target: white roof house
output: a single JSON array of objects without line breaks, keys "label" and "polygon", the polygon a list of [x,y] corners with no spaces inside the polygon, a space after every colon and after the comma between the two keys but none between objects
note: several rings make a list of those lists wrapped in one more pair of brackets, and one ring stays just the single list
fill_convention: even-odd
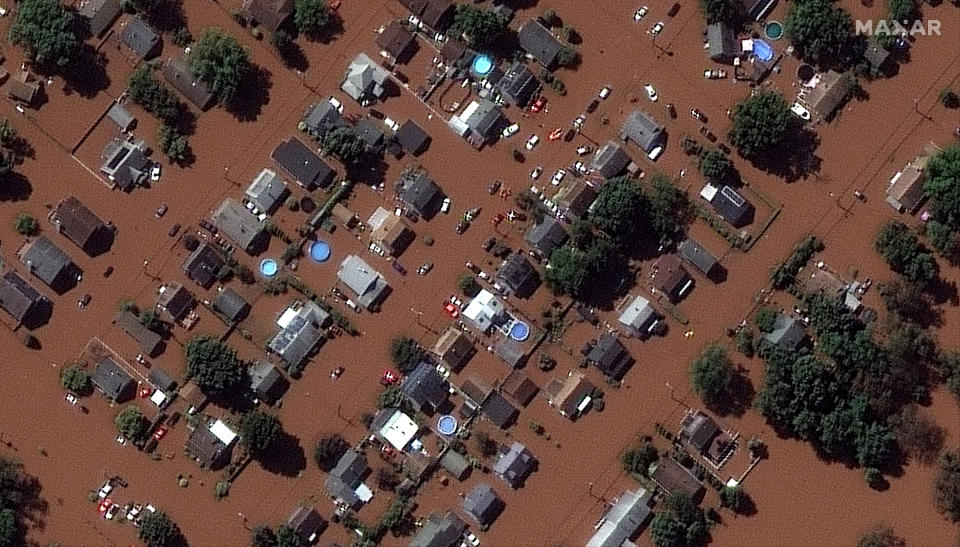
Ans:
[{"label": "white roof house", "polygon": [[493,325],[498,323],[505,319],[506,313],[504,303],[493,293],[484,289],[479,292],[470,302],[467,306],[462,315],[467,321],[480,331],[485,332],[489,330]]},{"label": "white roof house", "polygon": [[415,437],[419,429],[416,423],[408,416],[400,410],[396,410],[386,421],[379,431],[379,436],[385,440],[398,451],[402,451]]},{"label": "white roof house", "polygon": [[213,435],[225,445],[229,447],[237,437],[237,434],[230,429],[222,420],[218,419],[214,423],[210,425],[210,430]]},{"label": "white roof house", "polygon": [[378,271],[373,268],[361,258],[355,255],[348,255],[343,261],[338,272],[338,279],[351,291],[357,295],[358,303],[366,309],[376,305],[385,294],[389,287],[387,282]]},{"label": "white roof house", "polygon": [[645,332],[656,323],[656,312],[647,299],[638,295],[624,310],[621,314],[618,321],[623,325],[638,334]]}]

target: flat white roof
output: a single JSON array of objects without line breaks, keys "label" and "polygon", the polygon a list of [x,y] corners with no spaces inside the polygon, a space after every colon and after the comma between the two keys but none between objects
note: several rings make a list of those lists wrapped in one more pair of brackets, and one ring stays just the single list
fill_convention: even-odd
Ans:
[{"label": "flat white roof", "polygon": [[277,325],[282,329],[286,328],[289,323],[298,315],[300,309],[296,309],[292,306],[286,309],[281,315],[277,321]]},{"label": "flat white roof", "polygon": [[209,428],[212,433],[222,442],[229,447],[236,438],[237,434],[230,429],[223,421],[218,419]]},{"label": "flat white roof", "polygon": [[167,398],[165,394],[159,389],[154,391],[154,392],[150,397],[151,402],[153,402],[156,406],[160,407],[164,403]]},{"label": "flat white roof", "polygon": [[711,202],[715,196],[719,188],[707,183],[701,191],[699,195],[704,199],[709,202]]},{"label": "flat white roof", "polygon": [[373,491],[364,483],[360,483],[355,489],[355,493],[362,502],[367,503],[372,499],[373,495]]},{"label": "flat white roof", "polygon": [[407,446],[417,433],[419,428],[413,420],[403,412],[398,410],[389,418],[380,431],[380,436],[390,444],[397,450],[401,451]]}]

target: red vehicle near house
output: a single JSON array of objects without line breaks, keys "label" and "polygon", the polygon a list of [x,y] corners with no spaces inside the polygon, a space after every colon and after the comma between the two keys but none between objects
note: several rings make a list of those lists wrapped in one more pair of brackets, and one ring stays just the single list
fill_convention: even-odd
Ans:
[{"label": "red vehicle near house", "polygon": [[151,437],[156,441],[160,441],[166,434],[168,430],[167,426],[162,425],[157,428]]},{"label": "red vehicle near house", "polygon": [[543,97],[538,97],[535,102],[531,105],[530,110],[535,113],[540,112],[544,107],[546,103],[546,99]]}]

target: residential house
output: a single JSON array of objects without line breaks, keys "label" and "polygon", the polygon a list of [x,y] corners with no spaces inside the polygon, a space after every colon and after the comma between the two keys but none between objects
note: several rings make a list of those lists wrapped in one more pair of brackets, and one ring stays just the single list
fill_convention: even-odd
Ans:
[{"label": "residential house", "polygon": [[561,223],[553,217],[545,216],[540,223],[535,224],[528,230],[524,236],[524,240],[529,244],[543,257],[549,259],[554,250],[563,245],[566,241],[568,236],[566,231]]},{"label": "residential house", "polygon": [[184,401],[184,408],[188,414],[193,415],[201,409],[207,403],[207,397],[196,383],[192,380],[187,380],[179,390],[178,394],[180,400]]},{"label": "residential house", "polygon": [[276,172],[270,169],[263,169],[246,189],[245,196],[256,208],[268,214],[272,214],[284,201],[290,193],[287,187],[286,182],[279,177]]},{"label": "residential house", "polygon": [[420,428],[415,421],[398,408],[384,408],[376,414],[370,428],[380,440],[388,444],[398,451],[403,451],[406,447],[415,437]]},{"label": "residential house", "polygon": [[582,218],[588,211],[590,207],[594,202],[597,196],[597,191],[593,186],[587,183],[582,179],[574,177],[567,177],[567,182],[561,185],[553,200],[566,217],[574,220]]},{"label": "residential house", "polygon": [[807,345],[809,341],[802,322],[794,317],[786,315],[779,315],[775,321],[773,328],[770,332],[764,334],[762,338],[766,342],[786,351],[793,352],[797,352]]},{"label": "residential house", "polygon": [[621,130],[620,136],[624,140],[629,140],[633,142],[645,152],[649,152],[655,148],[663,144],[665,137],[665,132],[664,127],[656,122],[652,116],[642,110],[636,110],[627,117]]},{"label": "residential house", "polygon": [[462,511],[480,526],[489,526],[502,512],[505,506],[503,501],[492,488],[489,484],[483,483],[478,484],[465,496],[461,506]]},{"label": "residential house", "polygon": [[324,329],[330,321],[330,314],[313,301],[306,300],[295,302],[283,312],[277,321],[280,331],[268,342],[268,349],[279,356],[286,364],[295,367],[300,367],[313,351],[316,346],[324,337]]},{"label": "residential house", "polygon": [[539,387],[521,371],[515,370],[509,374],[500,387],[500,391],[515,402],[522,406],[526,406],[539,391]]},{"label": "residential house", "polygon": [[694,283],[683,266],[682,260],[675,253],[659,257],[651,266],[651,282],[654,292],[664,295],[672,303],[678,303],[692,288]]},{"label": "residential house", "polygon": [[30,273],[41,280],[59,294],[62,294],[77,284],[79,271],[68,254],[62,250],[45,236],[40,236],[25,244],[18,252],[18,257]]},{"label": "residential house", "polygon": [[153,162],[145,155],[145,145],[142,141],[135,143],[127,139],[116,138],[108,143],[101,155],[104,161],[99,170],[105,174],[110,181],[114,183],[123,191],[131,191],[135,186],[143,184],[147,179],[148,171]]},{"label": "residential house", "polygon": [[890,181],[886,192],[887,196],[886,201],[898,212],[914,213],[924,198],[923,186],[926,180],[925,170],[929,159],[939,151],[940,147],[929,141],[923,148],[922,153],[906,165],[902,170],[897,172]]},{"label": "residential house", "polygon": [[40,92],[40,82],[33,76],[25,70],[21,70],[15,77],[11,78],[8,88],[8,97],[23,106],[28,108],[33,106]]},{"label": "residential house", "polygon": [[509,336],[504,336],[499,339],[494,346],[494,354],[505,362],[509,366],[514,369],[521,367],[526,362],[527,356],[527,352],[523,345]]},{"label": "residential house", "polygon": [[410,11],[413,16],[419,17],[422,13],[427,4],[427,0],[398,0],[401,5],[402,5]]},{"label": "residential house", "polygon": [[472,416],[479,407],[493,391],[493,388],[485,382],[474,376],[472,376],[461,383],[458,389],[460,393],[468,404],[467,406],[469,411],[465,416]]},{"label": "residential house", "polygon": [[286,525],[300,538],[304,545],[310,545],[314,543],[327,525],[325,519],[318,513],[314,507],[301,503],[288,518]]},{"label": "residential house", "polygon": [[517,32],[517,37],[520,47],[531,57],[548,70],[553,70],[557,65],[557,59],[564,47],[562,43],[536,18],[531,18],[521,26]]},{"label": "residential house", "polygon": [[336,203],[331,210],[330,216],[348,229],[352,229],[358,224],[359,220],[354,212],[342,204],[340,203]]},{"label": "residential house", "polygon": [[132,398],[136,384],[134,380],[119,363],[108,357],[103,357],[97,363],[91,376],[91,381],[97,389],[101,391],[105,397],[116,403],[122,403]]},{"label": "residential house", "polygon": [[400,255],[414,239],[415,235],[400,217],[382,207],[378,207],[373,213],[367,223],[370,230],[370,240],[380,247],[389,255],[395,257]]},{"label": "residential house", "polygon": [[481,412],[484,417],[501,429],[506,429],[515,422],[519,413],[518,409],[500,393],[494,390],[486,399],[481,406]]},{"label": "residential house", "polygon": [[606,179],[612,178],[624,172],[631,162],[631,158],[620,144],[612,140],[607,142],[596,151],[591,161],[590,168]]},{"label": "residential house", "polygon": [[307,110],[304,120],[305,128],[308,133],[315,138],[322,139],[331,129],[347,125],[338,108],[334,106],[332,102],[328,100],[324,100],[314,104]]},{"label": "residential house", "polygon": [[86,23],[92,37],[100,37],[113,23],[120,14],[124,3],[120,0],[82,0],[77,9],[77,13]]},{"label": "residential house", "polygon": [[364,106],[384,97],[390,84],[389,72],[381,67],[367,55],[361,51],[348,66],[340,89],[357,102]]},{"label": "residential house", "polygon": [[868,39],[866,48],[863,54],[864,60],[868,63],[871,75],[875,77],[880,75],[888,70],[891,52],[887,49],[879,44],[873,39]]},{"label": "residential house", "polygon": [[398,194],[399,199],[414,213],[425,218],[430,218],[436,213],[443,195],[441,189],[429,176],[425,171],[416,171],[416,172],[403,175],[398,184],[399,189]]},{"label": "residential house", "polygon": [[169,58],[163,70],[163,79],[172,86],[195,106],[202,111],[207,109],[213,103],[215,96],[207,83],[193,76],[185,58],[181,57]]},{"label": "residential house", "polygon": [[175,282],[169,282],[159,288],[157,300],[157,307],[161,312],[165,319],[175,322],[182,320],[195,308],[196,301],[193,295],[182,284]]},{"label": "residential house", "polygon": [[379,155],[383,151],[385,139],[384,131],[381,128],[381,124],[377,123],[372,118],[362,118],[356,123],[355,128],[357,135],[366,145],[369,152]]},{"label": "residential house", "polygon": [[452,25],[455,12],[455,7],[451,0],[427,0],[426,4],[420,16],[421,27],[433,33],[443,33]]},{"label": "residential house", "polygon": [[416,41],[414,34],[404,25],[397,20],[392,20],[389,25],[378,34],[375,42],[381,51],[381,55],[397,63],[405,63],[412,55],[416,51],[415,47]]},{"label": "residential house", "polygon": [[642,487],[635,491],[627,491],[617,498],[601,520],[594,534],[586,543],[586,547],[612,547],[631,546],[638,533],[652,514],[653,494]]},{"label": "residential house", "polygon": [[372,493],[367,486],[363,484],[362,480],[371,471],[363,454],[354,450],[347,450],[329,474],[325,482],[325,491],[339,504],[344,504],[352,508],[357,508],[363,502],[370,501]]},{"label": "residential house", "polygon": [[854,79],[838,72],[831,70],[825,73],[819,74],[814,77],[813,87],[801,90],[798,96],[798,100],[807,107],[813,117],[819,120],[829,120],[835,111],[849,96],[853,89]]},{"label": "residential house", "polygon": [[716,212],[736,229],[753,222],[755,210],[753,205],[745,198],[730,186],[724,185],[718,188],[712,185],[708,184],[700,194],[709,201]]},{"label": "residential house", "polygon": [[490,100],[480,99],[471,102],[458,116],[452,117],[448,123],[457,130],[460,135],[466,137],[476,148],[493,141],[500,133],[502,128],[505,124],[503,114],[498,105]]},{"label": "residential house", "polygon": [[139,344],[141,353],[150,357],[155,357],[161,353],[165,345],[162,336],[146,327],[140,323],[138,316],[129,311],[122,311],[114,318],[114,322]]},{"label": "residential house", "polygon": [[117,125],[121,132],[129,132],[135,127],[137,119],[119,102],[113,102],[107,112],[107,118],[112,121]]},{"label": "residential house", "polygon": [[259,400],[264,402],[268,405],[272,405],[281,398],[289,387],[289,382],[283,374],[271,362],[258,360],[251,365],[248,369],[248,374],[250,378],[250,386],[252,391]]},{"label": "residential house", "polygon": [[355,255],[348,255],[342,262],[338,271],[338,279],[352,292],[356,295],[358,305],[367,310],[376,310],[389,293],[390,287],[387,282],[379,272],[370,266],[361,258]]},{"label": "residential house", "polygon": [[723,431],[719,427],[709,416],[701,411],[687,413],[683,418],[681,424],[682,428],[678,438],[693,452],[704,456],[715,465],[719,466],[736,445],[731,436]]},{"label": "residential house", "polygon": [[218,277],[225,263],[219,251],[213,246],[208,243],[203,242],[191,253],[185,261],[183,267],[184,273],[192,280],[205,289],[209,289],[212,284]]},{"label": "residential house", "polygon": [[741,46],[736,31],[725,22],[718,22],[707,26],[706,33],[706,49],[709,59],[718,63],[733,64],[734,59],[739,58],[742,53]]},{"label": "residential house", "polygon": [[410,543],[408,547],[459,547],[464,533],[467,527],[466,523],[452,512],[448,510],[443,514],[431,513],[421,527]]},{"label": "residential house", "polygon": [[494,294],[486,289],[482,289],[469,303],[463,311],[461,315],[466,322],[482,333],[486,333],[493,327],[499,327],[505,324],[511,318],[506,311],[503,301]]},{"label": "residential house", "polygon": [[9,270],[0,279],[0,307],[10,315],[15,321],[16,325],[23,325],[29,329],[35,328],[46,322],[49,317],[52,306],[48,300],[14,271]]},{"label": "residential house", "polygon": [[310,191],[320,187],[327,188],[337,173],[308,147],[295,137],[290,137],[289,139],[280,143],[271,153],[271,158],[300,185]]},{"label": "residential house", "polygon": [[[604,375],[618,380],[622,378],[625,372],[635,361],[628,351],[614,334],[608,332],[601,335],[596,341],[592,342],[590,348],[585,357],[587,362],[601,371]],[[620,322],[623,323],[623,316],[621,316]]]},{"label": "residential house", "polygon": [[177,387],[177,383],[170,374],[165,369],[158,366],[153,366],[148,374],[148,380],[152,386],[161,391],[167,393],[173,393]]},{"label": "residential house", "polygon": [[463,455],[451,449],[447,449],[438,462],[443,469],[451,476],[457,480],[462,481],[469,475],[472,470],[470,463]]},{"label": "residential house", "polygon": [[540,279],[537,271],[524,254],[518,252],[510,255],[502,264],[493,279],[519,298],[526,298],[532,295],[539,286]]},{"label": "residential house", "polygon": [[420,155],[428,148],[432,138],[412,120],[406,120],[397,131],[394,136],[401,147],[404,151],[414,156]]},{"label": "residential house", "polygon": [[273,34],[283,27],[290,19],[294,11],[294,0],[244,0],[242,7],[242,12],[245,17],[257,25],[266,29]]},{"label": "residential house", "polygon": [[211,305],[214,312],[228,324],[234,324],[239,322],[247,317],[251,308],[250,304],[236,291],[230,287],[220,287]]},{"label": "residential house", "polygon": [[237,436],[222,420],[217,420],[209,425],[202,423],[198,424],[188,438],[184,449],[205,468],[213,470],[219,469],[230,459],[233,443]]},{"label": "residential house", "polygon": [[214,212],[212,216],[213,223],[217,226],[221,233],[229,237],[237,246],[253,257],[267,249],[270,237],[269,233],[265,230],[264,225],[256,216],[237,200],[227,197]]},{"label": "residential house", "polygon": [[401,393],[414,409],[432,415],[446,404],[449,393],[449,387],[446,380],[430,362],[422,361],[417,366],[404,380],[401,387]]},{"label": "residential house", "polygon": [[690,239],[685,239],[678,247],[677,252],[680,257],[709,279],[713,279],[718,275],[719,269],[718,260],[700,244],[694,240]]},{"label": "residential house", "polygon": [[628,334],[640,338],[645,338],[650,336],[657,328],[659,317],[657,312],[651,305],[648,299],[638,295],[632,301],[629,305],[624,308],[618,320]]},{"label": "residential house", "polygon": [[446,40],[440,49],[440,56],[448,66],[457,66],[459,61],[464,58],[468,50],[467,45],[457,40]]},{"label": "residential house", "polygon": [[95,256],[108,250],[112,240],[107,224],[75,197],[71,196],[59,202],[50,216],[50,220],[56,230],[91,256]]},{"label": "residential house", "polygon": [[529,69],[526,64],[518,60],[510,66],[499,81],[497,87],[502,96],[506,98],[509,102],[521,109],[527,107],[539,93],[541,89],[541,83]]},{"label": "residential house", "polygon": [[455,372],[459,372],[476,352],[476,349],[471,339],[467,336],[457,327],[451,326],[446,329],[440,336],[431,350],[431,354],[443,365]]},{"label": "residential house", "polygon": [[492,469],[493,474],[500,478],[515,489],[522,487],[525,481],[537,466],[537,462],[530,451],[521,442],[515,441],[510,445],[502,448]]},{"label": "residential house", "polygon": [[681,492],[698,501],[706,491],[699,479],[689,470],[669,456],[660,459],[655,470],[651,476],[651,478],[657,486],[664,490],[666,495],[676,492]]},{"label": "residential house", "polygon": [[146,59],[155,54],[160,43],[160,35],[143,20],[138,16],[128,19],[124,25],[120,34],[120,42],[136,57],[140,59]]},{"label": "residential house", "polygon": [[577,371],[571,371],[563,380],[553,379],[544,390],[548,400],[548,404],[556,408],[560,414],[574,420],[589,408],[595,386],[588,380],[583,372]]}]

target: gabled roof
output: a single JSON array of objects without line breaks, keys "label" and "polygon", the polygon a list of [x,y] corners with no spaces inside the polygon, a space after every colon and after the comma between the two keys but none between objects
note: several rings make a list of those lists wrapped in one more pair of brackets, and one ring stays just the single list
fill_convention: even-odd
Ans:
[{"label": "gabled roof", "polygon": [[133,379],[119,364],[109,357],[104,357],[97,363],[91,376],[92,383],[107,397],[116,402],[123,402],[132,397],[135,384]]},{"label": "gabled roof", "polygon": [[433,365],[425,361],[419,363],[415,369],[405,378],[401,387],[401,392],[416,410],[435,412],[448,398],[448,383],[440,374]]},{"label": "gabled roof", "polygon": [[711,60],[719,62],[730,62],[741,54],[741,45],[733,28],[729,27],[726,23],[719,22],[707,26],[706,33],[707,53]]},{"label": "gabled roof", "polygon": [[497,135],[503,120],[503,114],[499,107],[491,101],[483,99],[479,99],[467,107],[460,117],[469,112],[463,121],[473,131],[485,139],[490,139]]},{"label": "gabled roof", "polygon": [[324,100],[310,106],[306,113],[304,120],[308,132],[317,137],[323,137],[330,130],[336,127],[347,124],[338,110],[329,100]]},{"label": "gabled roof", "polygon": [[789,351],[798,351],[807,341],[807,336],[802,322],[793,317],[785,315],[781,315],[777,317],[771,332],[764,334],[763,338],[768,342],[782,349]]},{"label": "gabled roof", "polygon": [[51,221],[57,230],[80,248],[89,253],[96,250],[98,238],[101,234],[102,230],[106,229],[106,224],[94,213],[76,198],[71,196],[61,201],[50,217]]},{"label": "gabled roof", "polygon": [[414,15],[419,16],[423,11],[427,4],[427,0],[398,0],[400,4],[409,10]]},{"label": "gabled roof", "polygon": [[86,0],[81,2],[76,13],[87,21],[92,37],[98,37],[108,29],[119,15],[122,9],[123,2],[119,0]]},{"label": "gabled roof", "polygon": [[298,366],[307,358],[324,336],[323,329],[330,320],[330,314],[314,302],[308,300],[296,303],[285,311],[281,319],[287,321],[270,341],[268,346],[271,351],[277,354],[289,365]]},{"label": "gabled roof", "polygon": [[497,86],[500,92],[511,102],[516,106],[522,108],[527,106],[541,89],[541,83],[533,73],[528,69],[526,65],[520,61],[515,61],[508,69],[498,83]]},{"label": "gabled roof", "polygon": [[571,371],[565,378],[557,382],[552,382],[547,390],[550,404],[556,407],[561,414],[572,419],[576,418],[580,413],[579,408],[583,402],[593,391],[595,387],[585,376],[581,371]]},{"label": "gabled roof", "polygon": [[251,305],[236,291],[230,287],[226,287],[219,291],[212,304],[213,309],[217,312],[230,323],[241,321],[248,315]]},{"label": "gabled roof", "polygon": [[401,186],[398,197],[408,206],[421,216],[426,217],[434,213],[442,194],[440,187],[432,180],[426,172],[421,171],[413,175],[405,177],[401,182]]},{"label": "gabled roof", "polygon": [[547,69],[551,69],[555,66],[557,57],[563,48],[562,44],[537,18],[532,18],[523,24],[517,32],[517,36],[520,47]]},{"label": "gabled roof", "polygon": [[837,108],[846,98],[852,86],[852,81],[843,74],[832,70],[825,73],[817,75],[818,82],[813,88],[801,92],[800,98],[814,116],[823,119],[830,117]]},{"label": "gabled roof", "polygon": [[465,497],[461,507],[463,511],[480,525],[487,525],[493,522],[502,511],[504,506],[503,502],[489,484],[484,483],[480,483],[473,488]]},{"label": "gabled roof", "polygon": [[455,9],[451,0],[428,0],[420,17],[422,24],[433,31],[442,33],[448,29],[453,21]]},{"label": "gabled roof", "polygon": [[864,58],[870,65],[871,70],[876,73],[880,71],[889,58],[891,54],[889,50],[879,45],[876,41],[871,39],[867,41],[867,46],[863,54]]},{"label": "gabled roof", "polygon": [[710,203],[720,216],[734,227],[738,228],[750,223],[753,219],[754,207],[750,202],[730,186],[723,185],[715,194]]},{"label": "gabled roof", "polygon": [[415,156],[425,151],[432,138],[412,120],[408,120],[401,125],[395,136],[403,150]]},{"label": "gabled roof", "polygon": [[514,488],[520,487],[536,466],[537,463],[532,454],[522,443],[515,441],[505,450],[501,451],[492,469],[493,474],[499,477]]},{"label": "gabled roof", "polygon": [[497,341],[494,347],[494,354],[501,359],[508,365],[513,368],[518,368],[526,361],[526,350],[522,344],[508,336],[504,336]]},{"label": "gabled roof", "polygon": [[348,66],[340,89],[356,101],[361,102],[371,97],[380,98],[385,91],[384,86],[389,79],[389,73],[381,67],[366,54],[361,52],[351,62]]},{"label": "gabled roof", "polygon": [[500,391],[522,406],[526,406],[539,390],[538,386],[521,371],[515,370],[509,374],[500,387]]},{"label": "gabled roof", "polygon": [[604,333],[593,345],[585,359],[595,366],[605,375],[618,379],[622,376],[626,369],[632,363],[633,359],[627,350],[619,340],[616,335],[609,333]]},{"label": "gabled roof", "polygon": [[696,450],[701,453],[708,449],[713,439],[720,433],[720,429],[714,421],[707,415],[702,412],[697,412],[685,416],[682,424],[681,439],[688,443]]},{"label": "gabled roof", "polygon": [[107,112],[107,118],[114,122],[120,129],[120,130],[125,132],[132,129],[136,119],[121,103],[113,102]]},{"label": "gabled roof", "polygon": [[259,209],[270,214],[275,211],[289,194],[286,183],[277,173],[269,169],[263,169],[245,190],[245,197],[248,199]]},{"label": "gabled roof", "polygon": [[541,222],[532,226],[524,236],[524,240],[532,246],[548,259],[554,250],[564,244],[567,239],[567,232],[560,223],[554,217],[544,216]]},{"label": "gabled roof", "polygon": [[163,71],[164,80],[172,86],[200,110],[205,110],[213,101],[214,95],[207,83],[200,80],[193,76],[185,59],[181,57],[168,59]]},{"label": "gabled roof", "polygon": [[519,413],[518,409],[511,404],[503,395],[495,391],[488,396],[481,408],[481,412],[484,416],[501,429],[505,429],[514,423]]},{"label": "gabled roof", "polygon": [[176,388],[177,383],[169,373],[165,369],[158,366],[153,366],[148,374],[148,379],[152,385],[163,392],[170,393]]},{"label": "gabled roof", "polygon": [[621,131],[621,138],[630,140],[647,153],[662,142],[664,134],[664,127],[656,122],[649,114],[641,110],[636,110],[627,117]]},{"label": "gabled roof", "polygon": [[572,218],[579,218],[584,215],[595,200],[597,196],[596,190],[582,179],[573,177],[568,177],[568,182],[561,186],[554,199],[554,202],[565,211],[566,216]]},{"label": "gabled roof", "polygon": [[704,490],[703,485],[691,471],[684,467],[671,457],[660,458],[657,468],[651,476],[652,480],[668,494],[679,491],[684,493],[695,499],[699,498]]},{"label": "gabled roof", "polygon": [[398,20],[394,19],[377,37],[375,41],[377,45],[381,50],[386,52],[397,61],[405,59],[415,41],[414,34],[407,29],[405,25],[401,24]]},{"label": "gabled roof", "polygon": [[249,18],[255,21],[272,33],[276,32],[291,16],[294,10],[294,0],[246,0],[243,5],[244,14]]},{"label": "gabled roof", "polygon": [[171,282],[166,284],[162,287],[157,299],[157,304],[165,313],[168,318],[173,321],[178,321],[187,315],[194,307],[196,302],[194,296],[182,284],[175,282]]},{"label": "gabled roof", "polygon": [[385,135],[380,125],[367,118],[362,118],[357,122],[355,127],[357,135],[365,142],[370,149],[378,151],[383,144]]},{"label": "gabled roof", "polygon": [[68,255],[45,236],[39,236],[22,248],[19,254],[21,262],[25,265],[30,273],[55,289],[62,287],[67,283],[65,277],[74,267],[71,259]]},{"label": "gabled roof", "polygon": [[255,255],[266,249],[270,237],[264,228],[264,224],[238,201],[228,196],[214,212],[211,218],[214,224],[240,248],[251,255]]},{"label": "gabled roof", "polygon": [[457,40],[446,40],[440,50],[441,57],[445,60],[448,65],[453,65],[462,58],[467,52],[467,46],[459,41]]},{"label": "gabled roof", "polygon": [[300,504],[288,518],[287,524],[306,544],[310,544],[315,540],[317,535],[323,531],[327,524],[323,517],[311,506]]},{"label": "gabled roof", "polygon": [[630,544],[630,540],[635,537],[652,512],[653,494],[640,487],[636,492],[628,491],[624,492],[610,508],[604,517],[598,529],[587,543],[587,547],[619,547]]},{"label": "gabled roof", "polygon": [[335,171],[309,148],[294,136],[289,139],[280,143],[271,153],[271,158],[275,161],[297,182],[310,191],[318,186],[327,187],[335,175]]},{"label": "gabled roof", "polygon": [[940,147],[932,142],[928,142],[923,148],[922,153],[909,163],[892,178],[887,189],[887,202],[898,211],[912,213],[917,209],[924,197],[923,187],[926,179],[925,172],[929,159],[939,151]]},{"label": "gabled roof", "polygon": [[440,459],[439,462],[440,466],[452,476],[458,480],[463,480],[468,475],[472,468],[468,460],[461,454],[449,448]]},{"label": "gabled roof", "polygon": [[271,363],[267,361],[258,361],[249,367],[248,372],[250,377],[251,389],[263,400],[268,404],[272,404],[282,396],[289,384],[289,383],[280,371]]},{"label": "gabled roof", "polygon": [[679,300],[691,285],[691,280],[680,259],[676,254],[669,254],[657,259],[652,266],[652,283],[655,290],[667,296],[668,300],[675,302]]},{"label": "gabled roof", "polygon": [[325,490],[332,497],[351,506],[358,504],[360,499],[355,490],[360,485],[362,477],[370,471],[365,457],[360,453],[354,450],[347,450],[340,459],[325,481]]},{"label": "gabled roof", "polygon": [[466,523],[451,511],[447,510],[443,515],[434,513],[429,515],[424,524],[410,543],[408,547],[450,547],[459,546],[461,538],[467,527]]},{"label": "gabled roof", "polygon": [[692,265],[703,274],[708,277],[712,275],[718,263],[717,259],[705,249],[697,242],[691,239],[687,239],[678,245],[678,255]]},{"label": "gabled roof", "polygon": [[209,288],[217,278],[218,273],[225,264],[219,252],[211,245],[203,241],[194,252],[192,252],[184,262],[183,269],[188,278],[192,279],[199,285],[204,288]]},{"label": "gabled roof", "polygon": [[637,333],[643,331],[652,321],[656,319],[656,312],[647,299],[639,295],[634,298],[634,300],[623,311],[619,317],[618,322]]},{"label": "gabled roof", "polygon": [[406,247],[414,237],[413,233],[402,219],[391,211],[378,207],[371,216],[367,224],[370,229],[370,239],[379,245],[388,253],[393,256],[399,255]]},{"label": "gabled roof", "polygon": [[122,30],[120,36],[121,42],[132,52],[142,59],[145,59],[154,53],[160,41],[160,37],[158,33],[151,28],[148,24],[139,17],[133,17],[127,21]]},{"label": "gabled roof", "polygon": [[626,151],[617,143],[613,141],[609,141],[600,147],[596,152],[591,162],[591,168],[599,173],[605,178],[611,178],[616,176],[623,172],[627,167],[631,160]]},{"label": "gabled roof", "polygon": [[31,106],[36,98],[40,90],[40,82],[35,79],[31,74],[22,69],[17,76],[10,79],[10,83],[8,87],[8,96],[13,99],[27,106]]},{"label": "gabled roof", "polygon": [[119,326],[140,345],[140,349],[142,353],[148,356],[156,356],[163,344],[162,336],[141,324],[138,317],[129,311],[119,312],[114,321]]},{"label": "gabled roof", "polygon": [[338,279],[346,285],[357,297],[358,303],[363,307],[368,308],[378,303],[384,295],[389,286],[380,273],[369,265],[361,258],[355,255],[348,255],[343,261],[338,271]]},{"label": "gabled roof", "polygon": [[107,175],[108,179],[114,182],[124,191],[128,191],[145,180],[147,176],[147,171],[152,162],[145,155],[142,147],[138,144],[125,139],[115,138],[107,144],[101,156],[104,161],[99,170]]},{"label": "gabled roof", "polygon": [[539,285],[539,276],[536,269],[523,254],[518,252],[510,255],[503,263],[500,268],[494,276],[495,280],[501,283],[514,293],[518,297],[523,298],[532,294]]},{"label": "gabled roof", "polygon": [[476,351],[473,342],[458,328],[454,327],[450,327],[440,335],[436,343],[432,349],[432,353],[436,356],[438,360],[455,371],[463,367],[464,365]]},{"label": "gabled roof", "polygon": [[28,322],[29,316],[36,311],[37,306],[46,299],[25,280],[12,270],[6,272],[0,280],[0,307],[12,316],[18,324]]},{"label": "gabled roof", "polygon": [[185,447],[187,451],[205,467],[211,469],[216,469],[223,465],[228,458],[230,453],[230,448],[219,439],[214,433],[209,426],[201,422],[196,427],[188,438]]}]

